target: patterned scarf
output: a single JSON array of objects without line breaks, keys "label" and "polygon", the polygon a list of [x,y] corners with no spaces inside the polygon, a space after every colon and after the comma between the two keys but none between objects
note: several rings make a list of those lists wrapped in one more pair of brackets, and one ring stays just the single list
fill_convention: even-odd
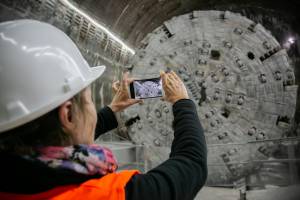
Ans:
[{"label": "patterned scarf", "polygon": [[95,174],[104,175],[116,171],[117,167],[117,163],[115,158],[111,151],[107,148],[94,144],[92,145],[77,145],[65,147],[54,146],[40,147],[36,149],[37,154],[34,158],[30,157],[29,159],[38,160],[42,162],[48,166],[52,168],[69,169],[77,172],[78,173],[89,175],[97,175]]}]

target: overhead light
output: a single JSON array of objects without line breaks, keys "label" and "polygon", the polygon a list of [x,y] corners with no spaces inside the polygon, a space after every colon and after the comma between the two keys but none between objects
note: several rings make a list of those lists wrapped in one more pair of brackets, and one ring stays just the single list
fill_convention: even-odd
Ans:
[{"label": "overhead light", "polygon": [[286,39],[284,44],[283,45],[284,48],[288,50],[289,50],[296,41],[296,38],[292,36],[291,36]]},{"label": "overhead light", "polygon": [[291,37],[289,39],[288,37],[288,41],[291,45],[292,44],[295,42],[295,38]]},{"label": "overhead light", "polygon": [[111,38],[118,43],[121,44],[122,48],[123,48],[128,51],[132,54],[135,54],[135,51],[127,45],[120,39],[105,27],[104,26],[100,24],[95,20],[83,11],[78,8],[69,1],[67,0],[61,0],[61,2],[70,8],[78,13],[84,17],[97,27],[101,29],[103,31]]}]

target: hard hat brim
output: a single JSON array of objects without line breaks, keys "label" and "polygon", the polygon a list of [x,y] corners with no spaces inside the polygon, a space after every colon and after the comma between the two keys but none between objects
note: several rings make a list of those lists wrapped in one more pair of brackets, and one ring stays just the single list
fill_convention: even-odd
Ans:
[{"label": "hard hat brim", "polygon": [[106,68],[106,67],[102,65],[103,66],[99,66],[91,67],[90,70],[90,78],[87,80],[85,86],[86,84],[86,87],[100,77],[104,72]]}]

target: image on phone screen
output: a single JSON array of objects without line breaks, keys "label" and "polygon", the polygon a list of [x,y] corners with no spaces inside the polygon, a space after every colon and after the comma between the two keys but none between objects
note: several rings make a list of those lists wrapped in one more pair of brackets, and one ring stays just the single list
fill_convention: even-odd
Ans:
[{"label": "image on phone screen", "polygon": [[160,77],[156,78],[147,79],[139,80],[135,80],[131,85],[131,94],[132,98],[139,99],[153,98],[157,97],[161,97],[163,96],[162,87],[162,82]]}]

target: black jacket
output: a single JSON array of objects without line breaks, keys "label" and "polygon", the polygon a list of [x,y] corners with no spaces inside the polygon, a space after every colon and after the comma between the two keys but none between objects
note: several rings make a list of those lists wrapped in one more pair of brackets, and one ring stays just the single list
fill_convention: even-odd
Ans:
[{"label": "black jacket", "polygon": [[[128,182],[125,189],[126,193],[126,199],[135,200],[139,199],[148,200],[156,200],[193,199],[204,184],[207,176],[207,153],[206,144],[202,128],[200,124],[194,103],[190,100],[180,100],[173,105],[174,121],[174,139],[171,149],[170,158],[157,167],[144,174],[137,174]],[[32,162],[24,159],[18,156],[4,154],[0,154],[0,178],[0,191],[4,192],[32,194],[42,192],[61,185],[81,183],[92,178],[96,178],[99,176],[91,176],[79,174],[70,170],[62,169],[52,169],[41,163]],[[117,127],[117,122],[113,112],[106,106],[98,112],[98,122],[96,130],[97,136],[102,134]]]}]

